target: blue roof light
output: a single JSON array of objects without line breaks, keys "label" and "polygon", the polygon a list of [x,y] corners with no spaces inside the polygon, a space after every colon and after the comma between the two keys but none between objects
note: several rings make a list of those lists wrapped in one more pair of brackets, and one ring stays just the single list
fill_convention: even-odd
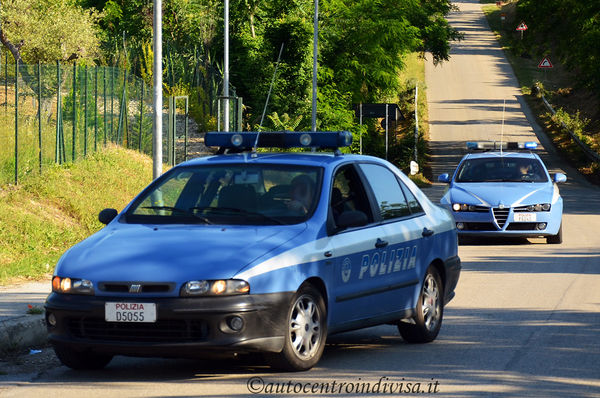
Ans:
[{"label": "blue roof light", "polygon": [[504,141],[500,142],[494,141],[481,141],[477,142],[467,142],[466,145],[467,149],[472,151],[477,150],[517,150],[521,149],[530,150],[535,150],[538,145],[536,142],[508,142]]},{"label": "blue roof light", "polygon": [[[352,134],[347,131],[336,131],[334,132],[261,132],[258,138],[257,147],[295,148],[312,147],[318,148],[333,149],[346,146],[350,146],[352,142]],[[207,132],[204,139],[206,146],[244,150],[254,148],[258,132]]]}]

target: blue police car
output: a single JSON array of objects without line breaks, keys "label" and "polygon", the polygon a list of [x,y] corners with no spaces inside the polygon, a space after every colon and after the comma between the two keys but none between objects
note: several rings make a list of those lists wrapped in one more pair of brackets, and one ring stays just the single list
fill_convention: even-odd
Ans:
[{"label": "blue police car", "polygon": [[[288,370],[307,370],[316,364],[322,355],[328,334],[388,323],[396,324],[405,341],[420,343],[433,341],[441,328],[444,306],[453,298],[461,267],[457,251],[457,231],[450,211],[432,203],[406,176],[388,162],[374,157],[342,154],[337,148],[351,143],[349,132],[289,133],[206,133],[206,145],[219,146],[221,154],[187,161],[169,170],[140,193],[119,215],[115,209],[103,209],[98,218],[107,226],[66,252],[58,262],[52,281],[52,291],[45,305],[49,339],[62,363],[74,369],[103,368],[114,355],[184,357],[221,353],[263,352],[273,367]],[[256,153],[255,146],[326,148],[330,152]]]},{"label": "blue police car", "polygon": [[532,152],[537,146],[536,142],[514,143],[473,142],[466,145],[468,149],[475,151],[464,156],[451,178],[448,174],[439,175],[438,181],[451,184],[441,200],[441,204],[452,210],[460,236],[498,236],[545,237],[548,244],[558,244],[562,242],[562,220],[563,202],[556,184],[566,181],[566,176],[558,172],[551,178],[544,164],[538,155]]}]

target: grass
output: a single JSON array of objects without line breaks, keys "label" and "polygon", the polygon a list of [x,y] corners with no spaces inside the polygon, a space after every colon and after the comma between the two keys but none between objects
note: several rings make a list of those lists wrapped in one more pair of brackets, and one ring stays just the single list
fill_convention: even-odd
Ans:
[{"label": "grass", "polygon": [[[503,3],[500,8],[486,0],[482,0],[484,12],[490,26],[512,66],[525,98],[533,113],[564,159],[579,170],[590,182],[600,185],[600,163],[589,160],[561,126],[561,121],[573,120],[576,116],[582,120],[587,120],[584,129],[580,132],[596,151],[600,148],[600,96],[578,85],[576,75],[564,68],[557,59],[553,59],[551,47],[541,52],[540,48],[545,48],[544,38],[533,37],[534,46],[537,50],[524,46],[520,40],[519,35],[514,29],[518,24],[515,13],[516,2]],[[540,96],[531,89],[537,83],[542,87],[544,94],[555,110],[563,109],[569,116],[565,119],[553,117],[543,105]],[[536,66],[545,56],[549,56],[554,67],[546,72]],[[500,14],[505,14],[506,20],[502,24]]]},{"label": "grass", "polygon": [[152,178],[152,159],[144,154],[114,146],[110,146],[104,150],[93,154],[82,160],[62,166],[49,166],[41,176],[33,174],[24,179],[18,186],[8,185],[0,186],[0,276],[0,286],[21,280],[39,280],[50,276],[58,259],[66,249],[100,229],[102,225],[97,219],[98,212],[104,208],[111,207],[121,210]]}]

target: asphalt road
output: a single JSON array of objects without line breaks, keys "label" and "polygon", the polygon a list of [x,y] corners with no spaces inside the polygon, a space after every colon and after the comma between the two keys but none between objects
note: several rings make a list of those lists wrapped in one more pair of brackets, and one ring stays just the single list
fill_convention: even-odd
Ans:
[{"label": "asphalt road", "polygon": [[[545,146],[544,159],[552,170],[566,172],[570,180],[560,188],[565,201],[564,244],[548,245],[540,239],[478,241],[459,247],[464,268],[455,298],[446,309],[443,327],[437,341],[426,345],[405,345],[393,326],[383,326],[330,337],[324,356],[318,366],[309,372],[285,374],[273,372],[255,360],[205,361],[117,358],[104,370],[96,372],[76,372],[63,367],[48,353],[27,373],[1,384],[0,395],[8,397],[39,396],[121,396],[125,397],[192,396],[230,397],[279,395],[322,396],[363,396],[366,386],[382,395],[400,396],[417,388],[441,396],[499,396],[503,397],[538,396],[600,397],[600,219],[600,190],[584,182],[553,153],[525,108],[512,72],[491,33],[476,1],[457,2],[461,11],[450,16],[451,22],[465,33],[465,40],[454,46],[451,61],[437,67],[429,63],[426,69],[435,173],[451,172],[461,155],[465,140],[492,139],[491,134],[521,140],[537,140]],[[437,185],[427,192],[434,198],[440,198],[443,186]],[[399,395],[397,383],[404,383]],[[501,124],[504,107],[504,132]]]}]

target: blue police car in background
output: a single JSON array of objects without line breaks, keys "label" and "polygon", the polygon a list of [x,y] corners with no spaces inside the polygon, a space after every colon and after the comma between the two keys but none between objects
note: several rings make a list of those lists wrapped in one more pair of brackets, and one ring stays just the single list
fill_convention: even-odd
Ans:
[{"label": "blue police car in background", "polygon": [[452,210],[460,236],[498,236],[545,237],[548,243],[557,244],[562,242],[562,220],[563,202],[556,184],[566,181],[566,175],[557,173],[551,178],[544,164],[538,155],[532,152],[537,146],[536,142],[516,143],[473,142],[467,144],[467,148],[477,152],[464,155],[451,179],[448,174],[442,174],[437,180],[450,184],[449,188],[441,200],[441,204]]},{"label": "blue police car in background", "polygon": [[[67,251],[57,264],[45,310],[50,342],[62,363],[74,369],[103,368],[114,355],[179,357],[200,356],[211,352],[264,353],[274,368],[305,371],[315,365],[322,355],[328,334],[388,323],[397,324],[400,333],[407,342],[424,343],[435,339],[441,327],[444,307],[453,296],[461,268],[457,250],[457,231],[450,211],[433,204],[406,176],[385,160],[367,156],[341,154],[337,148],[351,143],[349,132],[289,133],[206,133],[206,144],[221,147],[221,154],[189,161],[172,168],[142,191],[119,215],[115,209],[103,209],[98,218],[108,226]],[[331,152],[261,153],[247,150],[259,146],[326,148]]]}]

